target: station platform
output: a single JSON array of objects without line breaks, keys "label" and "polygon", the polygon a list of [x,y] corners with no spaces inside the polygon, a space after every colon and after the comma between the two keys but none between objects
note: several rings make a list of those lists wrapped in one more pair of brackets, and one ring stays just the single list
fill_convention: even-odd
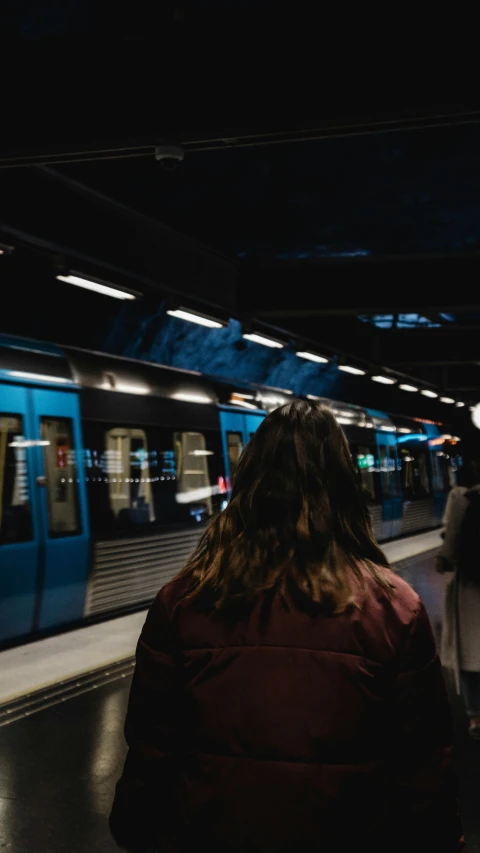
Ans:
[{"label": "station platform", "polygon": [[[107,822],[115,782],[120,774],[125,754],[122,732],[128,698],[135,646],[146,613],[142,611],[99,624],[86,627],[0,653],[0,756],[0,849],[22,853],[112,853],[117,849],[109,834]],[[435,555],[441,541],[438,530],[383,545],[391,563],[422,597],[438,636],[441,629],[445,577],[435,573]],[[460,800],[469,853],[480,853],[480,814],[478,808],[478,795],[480,791],[480,743],[472,742],[467,733],[467,722],[460,700],[452,697],[456,730],[456,760],[460,783]]]}]

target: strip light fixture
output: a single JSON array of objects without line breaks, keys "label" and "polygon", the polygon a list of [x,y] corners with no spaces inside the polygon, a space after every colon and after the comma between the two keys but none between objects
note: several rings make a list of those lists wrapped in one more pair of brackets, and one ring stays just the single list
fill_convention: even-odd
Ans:
[{"label": "strip light fixture", "polygon": [[422,395],[431,398],[437,398],[438,396],[439,395],[435,392],[429,389],[422,389],[420,392]]},{"label": "strip light fixture", "polygon": [[347,365],[338,365],[338,369],[344,372],[349,373],[355,375],[365,375],[366,371],[362,369],[353,366]]},{"label": "strip light fixture", "polygon": [[456,407],[460,408],[465,406],[465,402],[461,401],[457,401],[455,404]]},{"label": "strip light fixture", "polygon": [[390,385],[395,384],[396,380],[386,376],[380,375],[376,375],[370,377],[372,381],[374,381],[381,384]]},{"label": "strip light fixture", "polygon": [[454,404],[455,402],[456,401],[452,398],[448,397],[441,397],[439,398],[440,402],[447,404]]},{"label": "strip light fixture", "polygon": [[415,386],[409,384],[405,384],[401,383],[398,387],[402,390],[409,392],[418,392],[419,389]]},{"label": "strip light fixture", "polygon": [[75,274],[68,275],[56,275],[57,280],[70,284],[108,296],[123,300],[132,300],[136,298],[136,294],[106,284]]},{"label": "strip light fixture", "polygon": [[255,333],[243,333],[242,337],[247,340],[272,348],[283,348],[285,344],[277,340]]},{"label": "strip light fixture", "polygon": [[181,307],[176,309],[167,310],[167,314],[173,317],[187,321],[210,328],[222,328],[225,324],[217,319],[205,314]]},{"label": "strip light fixture", "polygon": [[317,363],[328,363],[328,359],[322,356],[306,351],[297,351],[295,356]]}]

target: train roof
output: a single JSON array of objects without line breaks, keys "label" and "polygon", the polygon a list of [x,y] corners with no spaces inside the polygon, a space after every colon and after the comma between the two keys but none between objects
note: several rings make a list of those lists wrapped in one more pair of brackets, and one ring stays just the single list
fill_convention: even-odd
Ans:
[{"label": "train roof", "polygon": [[[269,411],[293,398],[292,391],[223,377],[205,375],[197,371],[187,370],[126,357],[74,347],[59,345],[12,336],[0,335],[0,377],[11,381],[20,379],[27,383],[91,389],[131,394],[144,395],[202,403],[218,404],[248,411]],[[344,426],[374,428],[385,432],[408,431],[430,434],[439,434],[438,428],[429,426],[427,422],[402,416],[391,416],[386,413],[322,397],[307,394],[307,398],[322,401],[333,409],[338,421]]]}]

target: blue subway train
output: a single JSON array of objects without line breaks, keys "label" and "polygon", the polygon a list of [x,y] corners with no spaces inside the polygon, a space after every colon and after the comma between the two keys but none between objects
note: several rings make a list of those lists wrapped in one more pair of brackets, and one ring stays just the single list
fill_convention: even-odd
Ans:
[{"label": "blue subway train", "polygon": [[[267,413],[290,399],[290,391],[239,383],[99,353],[2,336],[0,340],[0,642],[5,644],[149,604],[159,588],[185,564],[208,518],[227,504],[233,470],[245,445]],[[455,483],[455,458],[450,441],[435,424],[327,400],[349,439],[361,483],[369,497],[375,534],[380,541],[439,526],[448,489]]]}]

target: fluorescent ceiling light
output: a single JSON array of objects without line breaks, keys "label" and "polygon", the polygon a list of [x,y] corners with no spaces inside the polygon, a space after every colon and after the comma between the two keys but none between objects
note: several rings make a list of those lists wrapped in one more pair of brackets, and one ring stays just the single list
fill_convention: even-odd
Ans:
[{"label": "fluorescent ceiling light", "polygon": [[448,404],[454,404],[455,402],[456,401],[452,398],[448,397],[440,397],[440,402],[442,402]]},{"label": "fluorescent ceiling light", "polygon": [[208,396],[200,394],[188,393],[184,393],[180,392],[172,395],[172,399],[175,399],[181,401],[197,403],[212,403],[213,401]]},{"label": "fluorescent ceiling light", "polygon": [[213,318],[203,314],[181,308],[174,310],[167,310],[167,314],[176,318],[191,322],[210,328],[222,328],[224,324],[221,322]]},{"label": "fluorescent ceiling light", "polygon": [[209,450],[195,449],[197,450],[189,451],[187,455],[192,456],[199,457],[210,456],[215,455],[213,451]]},{"label": "fluorescent ceiling light", "polygon": [[396,380],[386,376],[380,375],[376,375],[369,377],[375,382],[388,385],[395,384]]},{"label": "fluorescent ceiling light", "polygon": [[28,379],[38,381],[52,382],[64,384],[72,384],[73,380],[68,378],[58,377],[49,375],[39,374],[31,372],[18,371],[14,370],[9,370],[8,373],[11,376],[18,378]]},{"label": "fluorescent ceiling light", "polygon": [[462,401],[457,401],[455,404],[456,407],[464,407],[465,405],[466,404]]},{"label": "fluorescent ceiling light", "polygon": [[246,333],[241,336],[245,339],[268,347],[275,348],[282,348],[286,345],[278,341],[255,333]]},{"label": "fluorescent ceiling light", "polygon": [[415,386],[408,384],[400,384],[399,387],[402,390],[409,392],[418,392],[419,389]]},{"label": "fluorescent ceiling light", "polygon": [[355,375],[365,375],[366,371],[363,370],[359,368],[348,365],[339,365],[338,368],[339,370]]},{"label": "fluorescent ceiling light", "polygon": [[69,275],[65,276],[61,275],[57,275],[56,278],[61,281],[89,290],[97,292],[114,298],[126,300],[132,300],[136,298],[135,294],[122,290],[85,278],[75,275]]},{"label": "fluorescent ceiling light", "polygon": [[411,433],[412,431],[411,429],[404,427],[400,427],[396,430],[400,433]]},{"label": "fluorescent ceiling light", "polygon": [[342,425],[352,425],[352,421],[348,418],[342,417],[336,417],[337,422]]},{"label": "fluorescent ceiling light", "polygon": [[380,430],[385,431],[391,432],[395,432],[396,430],[397,429],[393,426],[380,425]]},{"label": "fluorescent ceiling light", "polygon": [[435,392],[428,389],[423,389],[419,392],[423,395],[430,398],[437,398],[438,396],[439,395]]},{"label": "fluorescent ceiling light", "polygon": [[322,356],[306,351],[297,351],[296,354],[297,356],[310,361],[318,363],[328,363],[328,359]]}]

